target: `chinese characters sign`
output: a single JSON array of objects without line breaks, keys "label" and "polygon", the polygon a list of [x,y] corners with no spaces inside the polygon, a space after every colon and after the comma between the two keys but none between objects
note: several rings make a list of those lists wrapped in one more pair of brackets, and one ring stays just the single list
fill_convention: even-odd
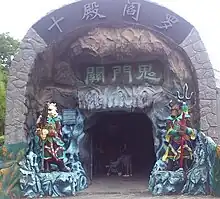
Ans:
[{"label": "chinese characters sign", "polygon": [[110,27],[117,25],[117,27],[123,27],[126,25],[130,26],[136,24],[141,25],[141,27],[146,27],[160,32],[178,44],[182,42],[190,32],[192,29],[192,25],[171,11],[165,8],[150,2],[146,0],[99,0],[90,0],[86,1],[79,1],[75,3],[65,6],[61,8],[56,11],[50,13],[39,21],[33,27],[36,31],[43,39],[48,45],[58,40],[67,34],[72,32],[77,31],[83,27],[90,26],[88,27],[94,28],[102,25]]},{"label": "chinese characters sign", "polygon": [[64,109],[63,112],[62,116],[63,118],[63,124],[66,125],[71,125],[76,124],[76,110],[74,109]]},{"label": "chinese characters sign", "polygon": [[84,67],[82,72],[82,69],[81,72],[81,79],[84,80],[87,85],[96,84],[102,85],[111,84],[132,84],[130,83],[139,84],[146,82],[154,84],[160,84],[162,80],[163,76],[163,67],[160,61],[151,61],[153,62],[135,64],[122,64],[118,65],[94,66]]},{"label": "chinese characters sign", "polygon": [[84,7],[84,13],[82,19],[88,20],[92,20],[96,18],[104,18],[107,17],[101,14],[100,13],[99,8],[99,4],[96,3],[98,2],[93,2],[91,3],[85,4]]},{"label": "chinese characters sign", "polygon": [[139,19],[141,4],[142,3],[135,2],[131,2],[128,0],[128,1],[125,5],[123,13],[123,16],[131,17],[133,20],[138,21]]},{"label": "chinese characters sign", "polygon": [[88,67],[86,70],[86,81],[85,79],[86,84],[88,84],[96,82],[100,82],[104,83],[105,82],[104,71],[104,67]]},{"label": "chinese characters sign", "polygon": [[[85,20],[92,20],[96,18],[102,19],[100,18],[106,18],[106,16],[102,14],[101,13],[101,9],[99,4],[95,1],[91,3],[89,3],[84,5],[83,15],[82,19]],[[124,17],[128,17],[128,19],[130,18],[136,21],[136,23],[139,19],[141,4],[142,3],[134,2],[135,1],[130,2],[130,0],[128,0],[124,7],[122,15]]]}]

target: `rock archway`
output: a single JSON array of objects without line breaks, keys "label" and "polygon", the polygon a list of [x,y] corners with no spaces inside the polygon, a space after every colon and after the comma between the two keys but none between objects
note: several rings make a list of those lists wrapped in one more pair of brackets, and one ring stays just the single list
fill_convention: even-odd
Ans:
[{"label": "rock archway", "polygon": [[[19,53],[16,55],[11,67],[8,83],[7,100],[7,108],[5,134],[7,143],[15,143],[21,141],[26,141],[25,130],[25,121],[29,106],[26,100],[26,94],[29,93],[30,88],[28,84],[29,75],[34,66],[38,54],[44,51],[52,45],[57,40],[61,41],[66,37],[71,37],[72,30],[64,28],[60,31],[54,22],[52,30],[46,27],[52,22],[51,17],[55,20],[55,16],[60,17],[67,9],[66,18],[71,18],[73,14],[70,14],[69,10],[81,7],[82,15],[83,13],[83,7],[87,2],[81,1],[62,8],[56,12],[52,12],[37,23],[28,31],[21,44]],[[195,28],[178,16],[167,9],[146,1],[138,1],[137,5],[145,6],[146,12],[153,8],[160,12],[161,17],[157,23],[162,22],[160,28],[157,28],[153,19],[158,20],[158,16],[152,14],[149,22],[138,20],[139,24],[147,25],[161,37],[164,42],[172,43],[173,47],[180,49],[189,63],[192,72],[196,80],[198,92],[200,123],[200,129],[208,135],[212,137],[217,141],[218,137],[216,130],[217,123],[216,102],[216,89],[214,75],[208,55],[199,35]],[[171,15],[178,19],[178,23],[173,24],[171,21],[169,27],[162,27],[163,23],[165,17]],[[169,52],[172,48],[163,48],[163,43],[159,42],[156,44],[158,49],[162,48],[165,50],[165,54],[174,54],[177,52]],[[128,35],[131,33],[125,31],[125,36],[121,35],[124,41],[128,39],[128,41],[130,36],[135,38],[135,35]],[[112,18],[108,16],[105,27],[107,26],[114,23]],[[123,19],[119,22],[127,25],[132,21]],[[82,27],[84,22],[86,27],[88,27],[88,20],[80,22]],[[91,20],[90,25],[99,23],[97,20]],[[121,1],[118,6],[128,5],[125,2]],[[64,42],[58,48],[62,48],[67,44]],[[182,26],[186,28],[181,30],[177,29]],[[69,23],[68,19],[65,19],[65,23]],[[108,6],[108,2],[106,2],[104,7]],[[77,37],[76,31],[74,34],[75,38]],[[104,48],[98,53],[104,52]],[[153,49],[147,49],[148,53]],[[116,15],[120,14],[118,10],[116,13]],[[113,6],[117,6],[115,1]],[[100,23],[105,24],[103,20]],[[153,36],[152,32],[149,36]],[[87,45],[84,41],[83,45]],[[141,35],[141,30],[138,34]],[[62,24],[65,26],[68,24]],[[83,42],[82,40],[78,42]]]},{"label": "rock archway", "polygon": [[[151,119],[154,126],[154,133],[157,158],[161,156],[160,152],[164,150],[162,136],[165,129],[165,121],[169,113],[167,105],[171,99],[175,98],[176,91],[183,91],[185,83],[188,83],[190,90],[196,93],[194,98],[195,108],[193,112],[193,124],[217,142],[219,137],[216,131],[217,126],[216,89],[214,74],[208,55],[199,35],[195,28],[179,16],[165,8],[150,2],[142,0],[137,0],[132,2],[123,0],[119,1],[101,1],[91,2],[87,0],[84,0],[65,6],[49,14],[43,18],[32,27],[22,41],[19,52],[16,56],[10,69],[7,93],[7,105],[5,129],[6,144],[29,143],[29,134],[35,126],[38,113],[43,109],[43,105],[49,101],[55,101],[62,107],[66,108],[79,106],[82,112],[88,117],[89,110],[122,108],[129,109],[142,109]],[[145,82],[138,84],[129,83],[99,85],[89,84],[80,77],[80,70],[89,63],[105,66],[111,64],[152,61],[159,60],[162,71],[159,83]],[[205,149],[206,145],[211,145],[208,139],[203,134],[199,137],[194,157],[198,157],[199,151],[203,152],[204,158],[208,156],[209,168],[204,167],[205,161],[200,164],[201,159],[197,161],[191,171],[187,175],[187,180],[181,184],[181,189],[177,190],[176,185],[169,185],[167,189],[154,181],[160,173],[161,166],[157,161],[151,179],[151,190],[154,194],[163,193],[169,193],[169,188],[177,192],[187,193],[194,190],[188,190],[187,186],[192,184],[192,175],[200,170],[206,172],[197,186],[203,187],[210,186],[203,183],[202,179],[209,174],[212,167],[210,163],[214,149]],[[118,103],[117,99],[112,99],[115,93],[120,93],[120,97],[124,99],[123,103]],[[83,136],[83,116],[79,113],[80,129]],[[95,96],[91,105],[87,97],[90,92]],[[181,169],[176,179],[182,178],[183,173]],[[168,174],[172,177],[172,172],[162,171]],[[85,185],[85,175],[83,171],[83,182]],[[202,190],[199,194],[210,192]],[[136,12],[129,12],[131,8]],[[109,9],[112,5],[114,9]]]},{"label": "rock archway", "polygon": [[[157,127],[159,114],[156,114],[163,110],[159,120],[165,123],[166,117],[168,117],[169,111],[166,107],[171,99],[175,98],[175,94],[177,90],[183,90],[183,87],[186,82],[190,85],[190,91],[196,92],[196,87],[197,81],[195,81],[190,67],[190,63],[179,50],[174,48],[174,46],[148,30],[128,28],[97,28],[90,31],[87,34],[72,42],[60,51],[59,47],[49,48],[37,57],[34,68],[32,69],[28,85],[29,93],[27,93],[27,101],[29,105],[25,125],[25,129],[29,132],[35,124],[37,115],[42,109],[44,104],[49,101],[55,101],[65,108],[74,107],[74,99],[78,99],[80,108],[89,111],[107,109],[111,110],[116,108],[133,109],[138,108],[147,110],[146,114],[151,115],[157,134],[162,130]],[[152,84],[147,82],[135,85],[124,84],[92,85],[87,85],[86,82],[79,77],[78,72],[85,64],[90,63],[107,65],[113,61],[117,64],[123,62],[130,63],[133,59],[137,62],[144,61],[157,59],[161,61],[161,66],[163,69],[163,76],[160,83]],[[121,91],[125,97],[126,102],[118,107],[114,103],[114,95]],[[91,104],[88,98],[91,94],[97,95],[97,99],[97,103]],[[199,123],[199,113],[194,110],[194,124]],[[195,95],[195,103],[199,101],[198,96]],[[143,92],[147,93],[147,99],[144,99]],[[161,145],[161,141],[155,141]],[[158,139],[156,133],[154,138]],[[162,146],[154,145],[158,148]],[[98,102],[100,98],[101,103]],[[55,45],[60,46],[60,44]]]}]

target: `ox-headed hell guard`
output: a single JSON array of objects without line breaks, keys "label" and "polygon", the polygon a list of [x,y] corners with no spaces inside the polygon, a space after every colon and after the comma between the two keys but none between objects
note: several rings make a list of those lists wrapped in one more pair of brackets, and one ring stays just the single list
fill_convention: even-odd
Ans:
[{"label": "ox-headed hell guard", "polygon": [[188,98],[187,94],[188,88],[187,84],[185,84],[184,89],[184,95],[181,97],[178,91],[178,102],[174,103],[171,101],[169,105],[171,109],[171,115],[167,118],[166,129],[165,142],[167,147],[165,153],[161,159],[166,162],[168,170],[175,170],[182,167],[185,171],[189,169],[190,164],[192,163],[193,157],[193,153],[194,143],[196,138],[196,134],[191,124],[191,120],[189,112],[189,107],[185,101],[191,99],[193,92]]}]

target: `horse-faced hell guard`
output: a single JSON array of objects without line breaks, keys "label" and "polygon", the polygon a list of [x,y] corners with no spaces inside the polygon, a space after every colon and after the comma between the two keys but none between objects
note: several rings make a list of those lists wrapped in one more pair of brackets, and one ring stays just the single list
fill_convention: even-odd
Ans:
[{"label": "horse-faced hell guard", "polygon": [[57,110],[56,103],[47,103],[45,106],[43,111],[37,121],[37,135],[39,136],[40,140],[40,144],[42,148],[42,156],[41,154],[42,164],[41,168],[43,172],[44,171],[48,172],[52,170],[52,165],[57,167],[59,171],[69,171],[67,167],[64,165],[64,161],[63,160],[64,156],[65,144],[63,140],[62,141],[61,124],[60,119]]}]

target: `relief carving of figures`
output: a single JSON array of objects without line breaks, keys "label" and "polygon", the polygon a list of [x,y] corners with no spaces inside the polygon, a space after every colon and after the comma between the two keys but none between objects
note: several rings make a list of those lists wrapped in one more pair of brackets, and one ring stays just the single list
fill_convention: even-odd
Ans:
[{"label": "relief carving of figures", "polygon": [[94,109],[98,109],[102,108],[103,102],[103,100],[102,95],[100,91],[96,89],[92,89],[90,90],[86,93],[84,99],[85,97],[84,104],[85,108],[87,107],[88,110]]},{"label": "relief carving of figures", "polygon": [[156,98],[158,94],[162,92],[162,88],[161,86],[151,87],[147,84],[144,86],[133,87],[133,106],[144,109],[142,108],[149,108],[152,104]]},{"label": "relief carving of figures", "polygon": [[133,99],[136,99],[134,105],[136,107],[142,108],[149,107],[152,102],[153,96],[155,91],[149,87],[139,86],[139,87],[135,89],[135,98]]},{"label": "relief carving of figures", "polygon": [[[116,108],[117,107],[121,108],[125,107],[127,108],[131,108],[132,104],[132,91],[130,88],[130,95],[129,92],[129,88],[125,88],[123,89],[119,87],[117,87],[116,91],[114,91],[111,95],[112,106]],[[108,107],[111,107],[111,103],[109,105]]]},{"label": "relief carving of figures", "polygon": [[162,92],[162,87],[160,86],[151,87],[147,84],[146,86],[139,86],[137,87],[133,86],[131,87],[125,86],[122,88],[118,86],[119,87],[111,86],[105,87],[105,86],[97,88],[93,88],[87,87],[83,89],[81,89],[78,93],[79,103],[79,107],[83,109],[87,109],[90,110],[95,109],[99,109],[104,108],[102,109],[111,108],[130,108],[134,107],[145,108],[149,108],[152,104],[157,95]]}]

